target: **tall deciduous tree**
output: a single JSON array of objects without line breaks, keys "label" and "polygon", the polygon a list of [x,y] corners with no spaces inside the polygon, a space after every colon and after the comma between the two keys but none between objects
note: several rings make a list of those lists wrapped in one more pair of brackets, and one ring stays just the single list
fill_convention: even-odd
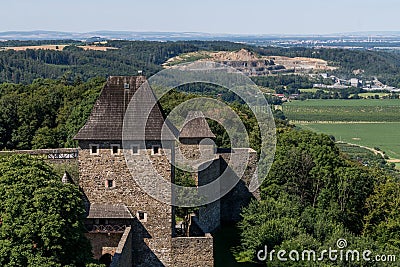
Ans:
[{"label": "tall deciduous tree", "polygon": [[83,266],[91,259],[90,244],[84,235],[83,220],[85,212],[80,191],[75,185],[62,183],[59,177],[55,175],[51,168],[42,161],[25,155],[16,155],[0,158],[0,266]]},{"label": "tall deciduous tree", "polygon": [[[386,182],[385,172],[365,167],[358,163],[350,161],[342,156],[334,143],[328,136],[294,129],[280,129],[278,133],[278,140],[275,161],[265,181],[261,187],[262,193],[262,200],[253,202],[242,211],[243,220],[238,224],[241,231],[241,244],[236,255],[239,260],[246,261],[257,261],[256,253],[265,246],[270,250],[278,251],[284,249],[288,251],[294,249],[302,250],[309,249],[320,251],[333,246],[338,239],[343,238],[349,240],[349,249],[370,249],[382,255],[391,251],[398,253],[400,241],[399,228],[400,230],[399,215],[400,192],[398,182]],[[357,263],[345,264],[329,262],[321,262],[321,266],[358,266]],[[288,262],[270,262],[272,266],[287,266]],[[291,262],[290,266],[305,266],[304,263]],[[388,266],[380,264],[367,266]]]},{"label": "tall deciduous tree", "polygon": [[375,189],[374,193],[367,199],[367,207],[369,211],[368,215],[364,218],[366,219],[364,230],[365,234],[369,235],[375,238],[380,242],[393,246],[398,249],[400,249],[400,184],[398,181],[390,180],[388,182],[378,185]]}]

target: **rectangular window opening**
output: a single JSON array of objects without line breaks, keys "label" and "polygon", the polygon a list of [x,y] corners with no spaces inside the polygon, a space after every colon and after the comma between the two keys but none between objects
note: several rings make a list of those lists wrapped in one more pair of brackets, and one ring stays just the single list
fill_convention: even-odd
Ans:
[{"label": "rectangular window opening", "polygon": [[160,153],[160,147],[158,146],[153,146],[152,149],[152,154],[155,155],[159,155]]},{"label": "rectangular window opening", "polygon": [[99,146],[97,145],[90,145],[90,154],[94,155],[98,155],[99,151]]},{"label": "rectangular window opening", "polygon": [[147,222],[147,217],[148,219],[147,213],[143,211],[138,211],[136,215],[137,215],[138,220],[141,222]]},{"label": "rectangular window opening", "polygon": [[142,212],[137,213],[139,214],[139,220],[144,220],[145,218],[145,214],[146,213]]},{"label": "rectangular window opening", "polygon": [[134,155],[138,155],[139,153],[139,146],[137,145],[133,145],[132,148],[132,154]]},{"label": "rectangular window opening", "polygon": [[117,155],[115,154],[119,154],[119,147],[120,149],[119,145],[113,145],[111,146],[112,152],[112,154]]},{"label": "rectangular window opening", "polygon": [[107,188],[111,188],[115,187],[115,185],[114,180],[109,179],[109,180],[106,181],[106,186]]}]

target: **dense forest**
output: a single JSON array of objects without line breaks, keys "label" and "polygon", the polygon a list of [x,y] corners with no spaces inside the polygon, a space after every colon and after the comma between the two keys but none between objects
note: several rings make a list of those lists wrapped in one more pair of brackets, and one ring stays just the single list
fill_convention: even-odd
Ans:
[{"label": "dense forest", "polygon": [[[400,85],[400,54],[395,52],[364,50],[330,49],[296,48],[262,47],[223,41],[189,41],[167,42],[133,41],[110,41],[104,45],[119,49],[106,51],[86,51],[76,46],[86,44],[66,39],[65,44],[70,44],[63,51],[43,50],[34,50],[18,51],[8,50],[0,51],[0,82],[30,83],[37,78],[51,78],[56,79],[65,76],[73,80],[77,78],[85,80],[96,77],[106,77],[110,75],[132,75],[141,69],[148,77],[162,69],[160,65],[170,58],[183,53],[199,51],[235,51],[244,48],[254,52],[260,55],[321,58],[328,61],[330,65],[340,67],[331,74],[346,78],[354,77],[353,70],[363,70],[355,76],[361,79],[370,79],[376,77],[383,82],[396,87]],[[9,41],[0,43],[0,47],[52,44],[57,44],[57,41]],[[300,81],[305,85],[309,81]]]},{"label": "dense forest", "polygon": [[[90,78],[99,77],[106,77],[112,75],[135,75],[139,70],[149,77],[162,69],[160,65],[170,58],[178,55],[182,53],[192,52],[202,50],[239,50],[243,45],[227,42],[198,42],[194,41],[182,42],[157,42],[137,41],[133,42],[127,41],[111,41],[106,45],[118,49],[107,51],[86,51],[74,45],[66,47],[63,51],[45,50],[35,50],[29,49],[25,51],[16,51],[12,50],[0,51],[0,82],[25,83],[27,84],[38,78],[49,78],[56,79],[64,76],[71,80],[80,79],[85,81]],[[25,41],[19,45],[26,45]]]},{"label": "dense forest", "polygon": [[[332,139],[327,136],[282,126],[278,131],[278,143],[275,162],[265,181],[261,187],[261,201],[254,201],[242,213],[243,219],[239,225],[241,232],[241,244],[236,251],[237,260],[248,262],[260,262],[256,254],[266,246],[271,251],[312,250],[318,253],[329,248],[337,248],[336,241],[343,238],[349,243],[346,249],[362,251],[371,250],[377,255],[398,255],[400,251],[400,224],[398,204],[400,200],[400,182],[397,176],[380,168],[365,167],[361,163],[349,160],[347,156],[341,153]],[[282,262],[275,257],[261,262],[267,266],[398,266],[391,262],[365,262],[346,260],[339,262],[332,261],[327,257],[322,261],[301,261],[301,254],[299,261]]]},{"label": "dense forest", "polygon": [[74,84],[69,84],[64,80],[38,79],[28,85],[3,83],[0,87],[0,149],[30,149],[43,148],[74,147],[77,145],[71,140],[79,129],[83,126],[91,111],[92,107],[104,85],[105,80],[101,78],[96,78],[84,83],[77,80]]}]

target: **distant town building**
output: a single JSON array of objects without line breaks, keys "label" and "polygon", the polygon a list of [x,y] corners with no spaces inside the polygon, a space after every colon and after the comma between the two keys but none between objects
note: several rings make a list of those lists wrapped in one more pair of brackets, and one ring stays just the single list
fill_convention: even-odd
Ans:
[{"label": "distant town building", "polygon": [[353,88],[354,87],[358,88],[360,85],[360,80],[356,78],[352,78],[351,80],[350,78],[350,84]]}]

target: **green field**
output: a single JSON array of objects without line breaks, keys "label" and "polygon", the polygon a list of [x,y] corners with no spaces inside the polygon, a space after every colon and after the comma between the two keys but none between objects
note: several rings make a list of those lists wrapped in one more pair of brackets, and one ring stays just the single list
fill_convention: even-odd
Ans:
[{"label": "green field", "polygon": [[298,124],[299,127],[310,130],[335,136],[336,140],[372,148],[378,147],[385,152],[391,158],[400,159],[400,123],[355,123],[333,124],[318,123],[314,124]]},{"label": "green field", "polygon": [[297,121],[320,122],[335,121],[344,122],[400,122],[400,99],[362,99],[360,100],[317,100],[295,101],[283,104],[283,111],[289,120],[297,122]]},{"label": "green field", "polygon": [[390,94],[388,93],[359,93],[361,94],[357,94],[361,97],[367,98],[368,97],[375,97],[373,96],[378,95],[380,97],[388,96]]},{"label": "green field", "polygon": [[400,99],[318,99],[314,100],[313,98],[309,100],[299,101],[293,101],[285,104],[285,106],[301,106],[306,107],[310,106],[321,107],[327,107],[331,106],[342,107],[366,107],[370,106],[375,107],[377,106],[384,107],[400,106]]},{"label": "green field", "polygon": [[317,100],[295,101],[283,104],[283,110],[288,119],[300,127],[306,129],[335,136],[336,140],[372,148],[377,147],[386,152],[390,158],[400,159],[400,99],[362,99],[358,100]]}]

